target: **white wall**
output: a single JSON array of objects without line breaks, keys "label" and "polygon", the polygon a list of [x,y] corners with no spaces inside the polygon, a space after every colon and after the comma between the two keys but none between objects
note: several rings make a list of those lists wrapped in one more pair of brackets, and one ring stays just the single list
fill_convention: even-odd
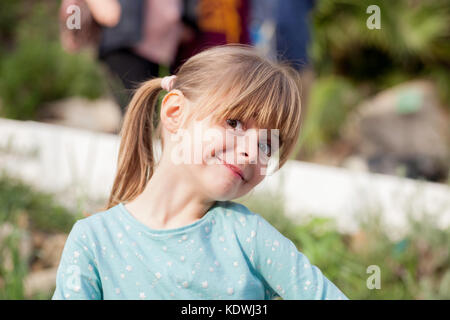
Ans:
[{"label": "white wall", "polygon": [[[280,191],[284,198],[288,215],[297,220],[303,219],[306,213],[335,218],[341,231],[351,232],[357,230],[358,218],[370,208],[380,211],[392,230],[393,237],[400,236],[405,225],[407,212],[418,214],[425,212],[437,215],[437,224],[441,227],[450,227],[450,188],[445,185],[399,178],[390,176],[349,171],[345,169],[324,166],[296,161],[289,161],[280,171],[268,177],[255,188],[255,194],[266,190]],[[107,199],[114,178],[119,144],[118,136],[29,121],[19,121],[0,119],[0,167],[43,190],[55,192],[70,200],[86,196],[93,199]],[[35,157],[25,156],[34,150],[39,150]]]}]

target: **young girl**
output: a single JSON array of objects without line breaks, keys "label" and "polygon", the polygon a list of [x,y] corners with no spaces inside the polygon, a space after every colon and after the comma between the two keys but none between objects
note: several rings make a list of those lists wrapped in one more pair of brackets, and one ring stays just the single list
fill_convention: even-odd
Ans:
[{"label": "young girl", "polygon": [[[288,67],[266,60],[249,47],[240,45],[227,45],[209,49],[194,56],[183,64],[176,76],[152,79],[142,84],[131,101],[124,120],[118,163],[118,170],[106,210],[77,221],[68,237],[57,273],[56,288],[52,299],[272,299],[278,296],[287,299],[347,299],[343,293],[286,238],[258,214],[252,212],[243,205],[230,201],[246,194],[262,181],[271,159],[278,153],[279,168],[285,163],[298,137],[300,122],[300,103],[299,80],[296,72]],[[153,139],[156,133],[161,138],[162,154],[157,164],[153,152]],[[159,93],[163,89],[168,91],[161,103],[160,111],[155,111]],[[154,113],[160,118],[158,126],[154,131]]]}]

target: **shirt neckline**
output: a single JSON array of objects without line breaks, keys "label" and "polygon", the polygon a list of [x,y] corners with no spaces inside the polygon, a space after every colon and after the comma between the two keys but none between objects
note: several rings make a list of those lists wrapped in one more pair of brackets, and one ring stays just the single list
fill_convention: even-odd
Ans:
[{"label": "shirt neckline", "polygon": [[220,201],[216,201],[203,216],[203,217],[196,221],[190,224],[183,226],[175,228],[165,229],[154,229],[144,224],[138,220],[130,213],[122,202],[117,205],[120,211],[125,218],[136,227],[140,229],[144,232],[148,234],[157,235],[169,235],[176,234],[190,230],[207,221],[214,215],[215,210],[219,205]]}]

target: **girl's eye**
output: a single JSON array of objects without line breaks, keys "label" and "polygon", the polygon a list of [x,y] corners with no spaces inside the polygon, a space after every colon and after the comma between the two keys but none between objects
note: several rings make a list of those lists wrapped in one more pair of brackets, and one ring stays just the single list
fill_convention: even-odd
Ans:
[{"label": "girl's eye", "polygon": [[271,148],[270,144],[266,143],[259,143],[259,147],[264,154],[269,157],[271,156]]},{"label": "girl's eye", "polygon": [[[227,119],[226,121],[228,125],[229,125],[233,128],[239,130],[243,129],[243,126],[241,121],[236,119]],[[238,127],[240,128],[237,128]]]},{"label": "girl's eye", "polygon": [[[226,121],[229,126],[236,130],[242,131],[244,128],[243,129],[243,124],[240,120],[234,119],[227,119]],[[271,157],[271,149],[270,140],[269,143],[258,143],[258,146],[261,150],[267,157]]]}]

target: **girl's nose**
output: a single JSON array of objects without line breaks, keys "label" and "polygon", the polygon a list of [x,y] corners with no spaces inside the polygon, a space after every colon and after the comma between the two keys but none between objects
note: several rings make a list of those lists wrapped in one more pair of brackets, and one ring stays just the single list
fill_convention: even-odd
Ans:
[{"label": "girl's nose", "polygon": [[250,136],[244,136],[238,138],[237,144],[236,146],[238,158],[238,164],[256,164],[258,155],[258,139],[254,137]]}]

